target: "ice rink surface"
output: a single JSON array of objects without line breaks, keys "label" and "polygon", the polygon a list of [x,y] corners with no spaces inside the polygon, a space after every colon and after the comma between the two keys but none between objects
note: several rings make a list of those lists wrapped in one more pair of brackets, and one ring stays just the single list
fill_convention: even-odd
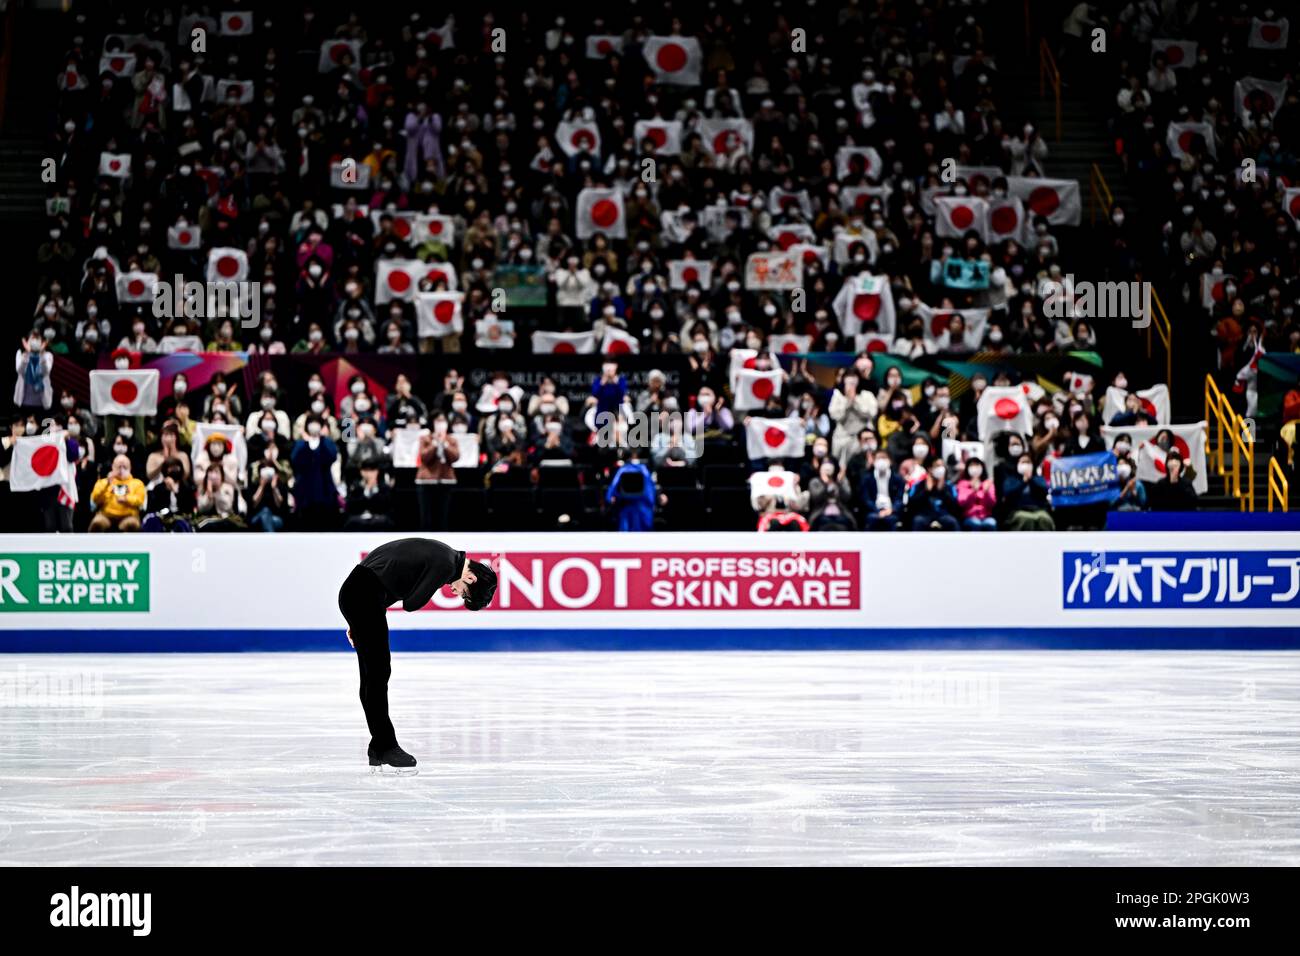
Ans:
[{"label": "ice rink surface", "polygon": [[1094,864],[1279,865],[1300,863],[1300,656],[1282,652],[879,652],[412,654],[395,656],[391,696],[399,741],[421,761],[418,777],[371,777],[365,766],[366,736],[350,654],[112,655],[0,656],[0,864],[410,865],[415,864]]}]

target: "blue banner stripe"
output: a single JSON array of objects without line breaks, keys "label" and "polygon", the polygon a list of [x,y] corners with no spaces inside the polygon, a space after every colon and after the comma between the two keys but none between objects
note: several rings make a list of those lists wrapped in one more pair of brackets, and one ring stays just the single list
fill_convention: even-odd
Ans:
[{"label": "blue banner stripe", "polygon": [[[1205,650],[1255,650],[1300,649],[1300,627],[1223,627],[1111,628],[949,628],[721,629],[691,630],[680,629],[548,631],[517,629],[442,632],[436,631],[393,631],[391,641],[394,651],[413,651],[712,650],[1031,649],[1141,650],[1158,649]],[[300,651],[352,651],[340,630],[61,630],[0,632],[0,653],[81,652],[146,652],[150,653]]]}]

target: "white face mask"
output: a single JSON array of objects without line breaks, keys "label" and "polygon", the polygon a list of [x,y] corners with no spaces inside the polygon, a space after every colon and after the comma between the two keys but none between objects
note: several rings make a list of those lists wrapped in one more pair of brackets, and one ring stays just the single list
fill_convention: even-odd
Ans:
[{"label": "white face mask", "polygon": [[1125,481],[1130,478],[1132,471],[1131,466],[1125,463],[1117,465],[1117,473],[1120,479]]},{"label": "white face mask", "polygon": [[918,459],[922,459],[928,455],[929,448],[926,444],[917,443],[912,446],[912,453],[914,458]]},{"label": "white face mask", "polygon": [[931,474],[936,481],[942,481],[946,475],[946,467],[942,466],[938,466],[932,470]]},{"label": "white face mask", "polygon": [[1025,478],[1029,478],[1033,470],[1032,463],[1024,462],[1018,465],[1018,471],[1021,476]]}]

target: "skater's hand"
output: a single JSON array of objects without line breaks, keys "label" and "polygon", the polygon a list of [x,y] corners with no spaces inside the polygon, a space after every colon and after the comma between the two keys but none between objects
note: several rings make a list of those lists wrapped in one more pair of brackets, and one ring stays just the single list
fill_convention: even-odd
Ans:
[{"label": "skater's hand", "polygon": [[350,645],[355,649],[355,645],[351,636],[350,627],[346,633]]}]

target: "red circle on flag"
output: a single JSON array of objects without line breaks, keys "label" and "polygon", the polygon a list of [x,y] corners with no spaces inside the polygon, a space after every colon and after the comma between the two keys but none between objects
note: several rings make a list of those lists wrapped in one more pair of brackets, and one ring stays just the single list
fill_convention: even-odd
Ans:
[{"label": "red circle on flag", "polygon": [[394,232],[400,237],[404,239],[408,237],[410,233],[410,224],[405,218],[399,218],[394,221]]},{"label": "red circle on flag", "polygon": [[450,281],[446,273],[439,269],[433,269],[426,274],[426,278],[433,286],[441,282],[446,282],[450,287]]},{"label": "red circle on flag", "polygon": [[887,350],[887,344],[883,338],[873,338],[868,342],[866,351],[871,352],[883,352]]},{"label": "red circle on flag", "polygon": [[932,315],[931,324],[931,334],[936,337],[942,334],[947,325],[952,313],[942,312],[936,312]]},{"label": "red circle on flag", "polygon": [[433,235],[439,235],[443,232],[444,224],[441,219],[434,219],[429,222],[428,227],[428,231]]},{"label": "red circle on flag", "polygon": [[1028,199],[1028,206],[1036,215],[1049,216],[1060,207],[1060,197],[1052,187],[1041,186],[1033,190]]},{"label": "red circle on flag", "polygon": [[995,403],[994,408],[995,415],[1004,420],[1010,420],[1016,418],[1020,411],[1021,405],[1013,399],[1004,397],[1000,399]]},{"label": "red circle on flag", "polygon": [[558,342],[552,350],[554,354],[572,354],[576,352],[574,345],[569,342]]},{"label": "red circle on flag", "polygon": [[1295,220],[1300,220],[1300,194],[1297,194],[1291,201],[1288,208],[1290,213]]},{"label": "red circle on flag", "polygon": [[228,18],[228,25],[230,30],[238,30],[242,29],[243,25],[242,17],[235,15]]},{"label": "red circle on flag", "polygon": [[656,148],[661,148],[667,144],[667,133],[662,127],[649,127],[646,131],[644,139],[649,139],[654,144]]},{"label": "red circle on flag", "polygon": [[818,261],[820,257],[815,249],[809,249],[804,250],[802,258],[805,263],[809,262]]},{"label": "red circle on flag", "polygon": [[1177,141],[1180,148],[1183,152],[1187,152],[1192,145],[1194,138],[1197,134],[1193,131],[1189,130],[1184,130],[1178,137]]},{"label": "red circle on flag", "polygon": [[187,230],[182,230],[177,237],[179,242],[183,245],[189,245],[192,240],[192,234]]},{"label": "red circle on flag", "polygon": [[877,294],[856,295],[853,304],[853,312],[861,321],[875,321],[881,309],[881,297]]},{"label": "red circle on flag", "polygon": [[1280,41],[1281,35],[1281,29],[1276,23],[1266,23],[1261,25],[1260,31],[1260,35],[1263,40],[1269,43],[1275,43]]},{"label": "red circle on flag", "polygon": [[972,210],[968,207],[963,205],[952,207],[950,214],[950,220],[955,227],[963,230],[969,227],[974,221],[974,215]]},{"label": "red circle on flag", "polygon": [[110,70],[116,73],[122,71],[125,67],[125,60],[121,57],[113,57],[110,61]]},{"label": "red circle on flag", "polygon": [[1014,206],[1002,206],[994,210],[990,218],[990,223],[994,232],[1000,234],[1012,233],[1018,227],[1018,216]]},{"label": "red circle on flag", "polygon": [[738,138],[738,134],[733,130],[723,130],[716,135],[713,142],[713,147],[715,154],[725,154],[731,151],[734,147],[734,141]]},{"label": "red circle on flag", "polygon": [[773,394],[774,389],[774,385],[771,379],[765,378],[761,378],[754,380],[751,386],[751,392],[758,399],[765,400]]},{"label": "red circle on flag", "polygon": [[351,49],[349,45],[344,43],[337,43],[332,46],[329,51],[329,58],[336,63],[340,62],[343,56],[351,54]]},{"label": "red circle on flag", "polygon": [[620,339],[616,339],[611,342],[607,351],[608,354],[623,354],[630,353],[631,349],[628,343]]},{"label": "red circle on flag", "polygon": [[47,477],[53,474],[58,466],[60,457],[58,448],[52,445],[43,445],[32,453],[30,462],[32,470],[41,477]]},{"label": "red circle on flag", "polygon": [[590,149],[594,147],[595,143],[595,137],[590,130],[580,129],[573,133],[571,137],[571,144],[579,149]]},{"label": "red circle on flag", "polygon": [[1214,283],[1211,288],[1211,298],[1215,301],[1221,301],[1224,296],[1224,282],[1221,280]]},{"label": "red circle on flag", "polygon": [[434,305],[433,314],[436,320],[447,325],[453,321],[455,313],[455,303],[450,300],[440,300]]},{"label": "red circle on flag", "polygon": [[764,434],[764,440],[767,445],[771,447],[779,447],[786,441],[786,435],[782,430],[776,427],[768,427]]},{"label": "red circle on flag", "polygon": [[109,161],[109,166],[110,170],[115,171],[119,171],[122,165],[120,160],[114,159]]},{"label": "red circle on flag", "polygon": [[1184,56],[1184,52],[1182,46],[1172,45],[1167,47],[1163,51],[1167,62],[1171,67],[1182,63]]},{"label": "red circle on flag", "polygon": [[594,203],[590,212],[590,218],[595,225],[602,228],[608,228],[617,222],[618,216],[618,205],[610,199],[601,199]]},{"label": "red circle on flag", "polygon": [[[768,483],[769,487],[780,487],[785,484],[785,480],[778,475],[773,475],[768,478]],[[779,441],[773,444],[775,446],[780,444]],[[779,431],[776,429],[771,429],[771,431]]]},{"label": "red circle on flag", "polygon": [[1139,396],[1139,398],[1143,409],[1154,421],[1158,416],[1156,406],[1147,398]]},{"label": "red circle on flag", "polygon": [[216,266],[218,274],[226,278],[231,278],[239,273],[240,269],[240,265],[239,261],[236,257],[227,255],[218,259]]},{"label": "red circle on flag", "polygon": [[65,84],[70,87],[75,86],[77,81],[78,76],[76,72],[72,71],[68,71],[65,75]]},{"label": "red circle on flag", "polygon": [[411,285],[411,278],[408,273],[400,270],[395,270],[390,272],[387,278],[388,285],[391,290],[398,293],[403,293],[409,289]]},{"label": "red circle on flag", "polygon": [[110,390],[110,396],[114,402],[123,405],[129,405],[137,399],[138,389],[135,383],[129,379],[120,379],[112,383]]},{"label": "red circle on flag", "polygon": [[792,340],[788,340],[781,346],[781,352],[786,353],[795,353],[799,351],[798,343]]},{"label": "red circle on flag", "polygon": [[799,236],[792,232],[787,231],[781,233],[778,237],[777,241],[779,246],[783,251],[799,241]]},{"label": "red circle on flag", "polygon": [[666,43],[659,48],[656,55],[656,65],[665,72],[678,72],[687,64],[689,57],[684,47],[675,43]]},{"label": "red circle on flag", "polygon": [[607,55],[614,50],[613,44],[607,40],[603,39],[596,42],[596,51],[602,55]]},{"label": "red circle on flag", "polygon": [[145,288],[144,282],[140,279],[136,278],[129,280],[127,287],[128,294],[133,297],[137,297],[143,295]]},{"label": "red circle on flag", "polygon": [[682,280],[687,283],[699,281],[699,273],[697,269],[693,267],[684,267],[682,271]]}]

